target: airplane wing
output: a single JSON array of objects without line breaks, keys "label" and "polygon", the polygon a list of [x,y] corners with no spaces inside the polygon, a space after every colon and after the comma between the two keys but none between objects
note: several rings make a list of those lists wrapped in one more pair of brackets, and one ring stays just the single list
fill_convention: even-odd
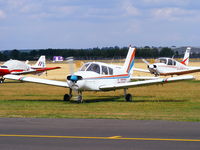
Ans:
[{"label": "airplane wing", "polygon": [[37,83],[51,85],[57,86],[64,87],[68,88],[69,86],[67,82],[52,80],[38,78],[28,77],[24,77],[17,75],[13,75],[9,74],[4,76],[2,76],[6,79],[16,80],[23,81]]},{"label": "airplane wing", "polygon": [[30,74],[38,73],[50,70],[59,69],[62,67],[47,67],[45,68],[38,68],[36,69],[35,67],[35,70],[26,71],[20,72],[12,72],[11,74],[15,75],[19,75]]},{"label": "airplane wing", "polygon": [[133,70],[136,71],[143,72],[150,73],[150,71],[146,69],[136,68],[134,66]]},{"label": "airplane wing", "polygon": [[150,80],[159,79],[159,77],[155,77],[147,76],[131,76],[131,80]]},{"label": "airplane wing", "polygon": [[100,89],[105,91],[107,90],[111,90],[120,89],[129,88],[141,86],[145,86],[155,84],[157,84],[162,83],[160,84],[171,82],[186,80],[190,80],[194,79],[194,77],[190,75],[186,75],[188,76],[181,76],[173,77],[165,78],[161,78],[153,80],[137,81],[135,82],[121,83],[110,85],[101,86]]}]

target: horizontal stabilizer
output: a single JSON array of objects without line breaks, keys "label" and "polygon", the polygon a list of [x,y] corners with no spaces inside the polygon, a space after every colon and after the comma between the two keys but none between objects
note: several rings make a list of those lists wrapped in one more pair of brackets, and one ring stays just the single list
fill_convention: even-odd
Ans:
[{"label": "horizontal stabilizer", "polygon": [[150,73],[150,71],[146,69],[137,68],[133,67],[133,70],[136,71],[143,72]]}]

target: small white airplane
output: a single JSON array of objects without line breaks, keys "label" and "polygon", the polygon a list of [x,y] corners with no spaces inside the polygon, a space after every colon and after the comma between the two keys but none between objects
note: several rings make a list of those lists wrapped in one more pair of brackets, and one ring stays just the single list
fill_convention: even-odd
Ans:
[{"label": "small white airplane", "polygon": [[[80,68],[78,72],[72,73],[71,74],[67,76],[67,80],[66,82],[62,81],[50,80],[38,78],[28,77],[23,77],[16,75],[5,75],[4,78],[22,81],[32,82],[36,83],[52,85],[67,88],[69,88],[69,94],[65,94],[64,97],[64,101],[69,101],[72,97],[72,92],[76,93],[79,95],[75,98],[78,102],[82,102],[83,101],[82,94],[83,91],[110,91],[120,89],[124,89],[124,93],[126,101],[132,101],[132,96],[131,94],[127,94],[127,89],[130,88],[139,86],[143,86],[147,85],[172,82],[172,81],[189,80],[193,79],[193,76],[189,75],[185,76],[174,77],[164,78],[158,78],[151,80],[139,81],[131,82],[131,79],[136,79],[136,77],[132,77],[131,75],[133,71],[134,61],[136,48],[131,48],[130,46],[124,65],[122,66],[114,65],[98,62],[90,62],[86,63]],[[145,77],[142,78],[145,79]],[[146,78],[149,79],[149,77]]]},{"label": "small white airplane", "polygon": [[[145,72],[149,72],[148,71],[156,76],[163,76],[172,75],[170,76],[176,75],[180,75],[187,74],[191,73],[198,72],[200,71],[200,67],[194,67],[188,66],[189,61],[189,57],[191,49],[189,46],[186,50],[183,60],[180,62],[177,61],[172,58],[162,57],[155,60],[155,63],[151,64],[145,60],[143,58],[143,61],[147,64],[148,70]],[[142,71],[141,69],[140,71]]]},{"label": "small white airplane", "polygon": [[55,69],[59,69],[61,67],[46,67],[46,60],[45,56],[40,56],[40,57],[36,63],[36,64],[32,66],[28,64],[28,61],[24,62],[17,60],[12,60],[12,59],[7,61],[2,65],[0,67],[0,83],[3,83],[5,79],[3,76],[7,74],[21,75],[24,74],[35,74],[40,75],[46,71]]}]

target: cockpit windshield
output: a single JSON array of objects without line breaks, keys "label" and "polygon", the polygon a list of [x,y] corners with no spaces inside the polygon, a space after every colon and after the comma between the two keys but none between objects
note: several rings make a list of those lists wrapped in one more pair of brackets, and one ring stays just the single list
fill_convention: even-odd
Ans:
[{"label": "cockpit windshield", "polygon": [[81,68],[80,71],[86,71],[87,67],[88,67],[89,63],[84,64]]},{"label": "cockpit windshield", "polygon": [[156,59],[155,62],[158,63],[162,63],[166,64],[167,62],[168,61],[164,58],[160,58],[162,59]]},{"label": "cockpit windshield", "polygon": [[105,64],[105,66],[100,64],[94,63],[87,63],[85,64],[81,67],[79,71],[91,71],[95,72],[99,74],[108,75],[113,75],[113,69],[111,67],[107,67]]},{"label": "cockpit windshield", "polygon": [[92,71],[97,73],[100,74],[100,66],[98,64],[92,63],[91,63],[89,67],[88,66],[87,71]]}]

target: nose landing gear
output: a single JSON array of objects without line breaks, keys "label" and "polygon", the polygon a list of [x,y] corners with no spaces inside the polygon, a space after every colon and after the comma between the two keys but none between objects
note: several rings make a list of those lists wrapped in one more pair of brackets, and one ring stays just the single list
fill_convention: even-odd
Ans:
[{"label": "nose landing gear", "polygon": [[65,94],[63,98],[64,101],[70,101],[72,98],[79,103],[82,103],[83,102],[82,91],[74,91],[74,97],[72,94],[72,89],[70,89],[69,92],[69,94]]}]

